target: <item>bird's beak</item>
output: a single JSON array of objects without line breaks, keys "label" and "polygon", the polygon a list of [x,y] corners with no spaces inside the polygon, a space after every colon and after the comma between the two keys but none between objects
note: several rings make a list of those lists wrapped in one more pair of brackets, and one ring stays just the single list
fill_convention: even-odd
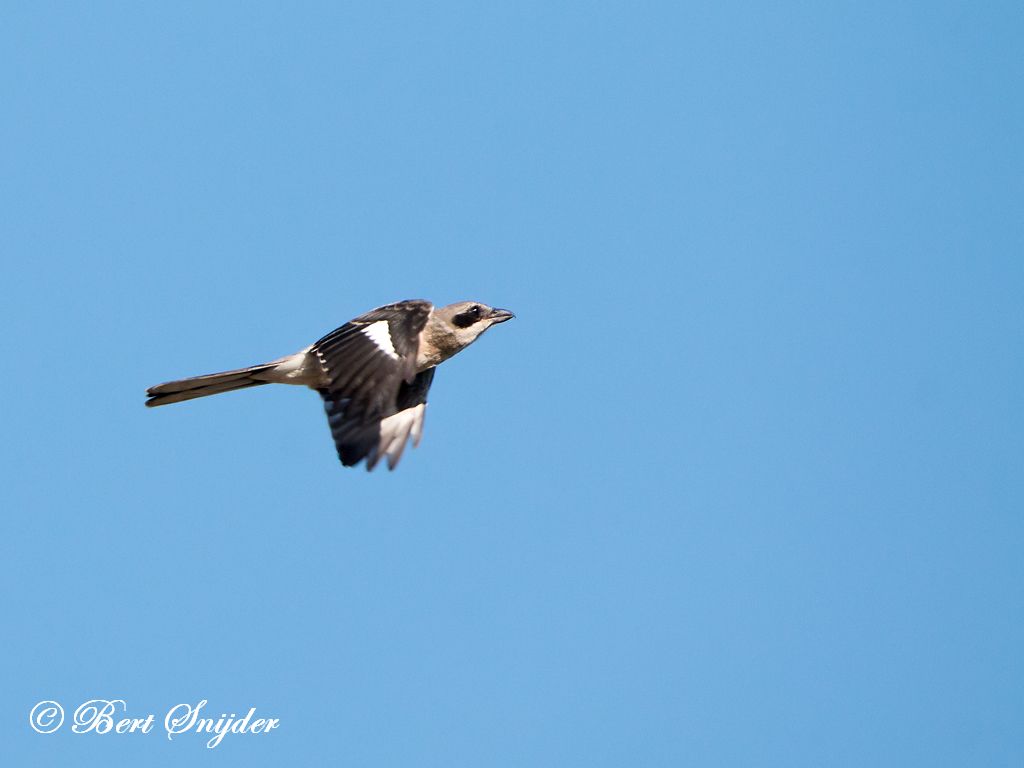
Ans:
[{"label": "bird's beak", "polygon": [[491,321],[491,324],[501,323],[514,318],[516,316],[510,311],[505,309],[493,308],[488,316]]}]

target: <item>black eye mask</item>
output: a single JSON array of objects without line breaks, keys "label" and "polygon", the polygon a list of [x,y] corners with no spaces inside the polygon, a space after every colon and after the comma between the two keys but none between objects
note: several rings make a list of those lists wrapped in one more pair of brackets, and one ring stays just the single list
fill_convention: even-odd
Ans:
[{"label": "black eye mask", "polygon": [[455,326],[459,328],[465,328],[471,326],[480,319],[480,308],[475,306],[468,310],[454,316],[452,321]]}]

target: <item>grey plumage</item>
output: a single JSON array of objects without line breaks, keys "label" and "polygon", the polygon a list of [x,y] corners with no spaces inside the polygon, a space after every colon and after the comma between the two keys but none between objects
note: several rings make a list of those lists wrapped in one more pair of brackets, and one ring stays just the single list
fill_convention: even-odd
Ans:
[{"label": "grey plumage", "polygon": [[428,301],[410,300],[380,307],[356,318],[297,353],[260,365],[173,381],[149,388],[146,406],[153,407],[270,383],[298,384],[316,389],[321,395],[339,457],[346,467],[364,460],[369,471],[384,457],[390,470],[396,466],[410,437],[417,446],[421,437],[427,396],[436,366],[468,346],[490,327],[513,317],[513,313],[476,302],[461,302],[436,309]]}]

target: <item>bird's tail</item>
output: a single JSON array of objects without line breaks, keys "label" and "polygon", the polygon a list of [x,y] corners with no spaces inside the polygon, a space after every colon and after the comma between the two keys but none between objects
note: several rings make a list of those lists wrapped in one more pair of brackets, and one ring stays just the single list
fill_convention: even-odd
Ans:
[{"label": "bird's tail", "polygon": [[148,389],[146,394],[149,398],[145,403],[147,407],[154,407],[235,390],[270,383],[266,380],[258,378],[259,374],[274,368],[278,363],[273,362],[230,371],[198,376],[156,385]]}]

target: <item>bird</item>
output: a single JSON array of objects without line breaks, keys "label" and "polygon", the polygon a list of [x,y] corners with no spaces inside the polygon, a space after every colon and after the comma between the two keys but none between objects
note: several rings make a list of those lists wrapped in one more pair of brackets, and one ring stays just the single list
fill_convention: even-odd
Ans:
[{"label": "bird", "polygon": [[167,382],[148,388],[146,406],[155,407],[216,394],[273,383],[304,385],[320,392],[340,463],[348,467],[363,461],[369,472],[384,458],[390,471],[398,465],[409,439],[418,447],[422,435],[427,396],[436,367],[470,345],[491,327],[516,317],[511,311],[468,300],[437,308],[427,300],[406,300],[382,306],[358,316],[298,352],[267,363]]}]

